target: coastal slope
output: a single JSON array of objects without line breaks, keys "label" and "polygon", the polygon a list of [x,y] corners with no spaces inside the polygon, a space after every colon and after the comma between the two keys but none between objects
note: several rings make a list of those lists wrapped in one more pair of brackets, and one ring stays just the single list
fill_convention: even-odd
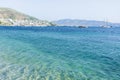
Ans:
[{"label": "coastal slope", "polygon": [[0,8],[0,25],[3,26],[53,26],[54,24],[50,22],[44,20],[40,20],[31,16],[25,14],[17,11],[13,9],[7,8]]}]

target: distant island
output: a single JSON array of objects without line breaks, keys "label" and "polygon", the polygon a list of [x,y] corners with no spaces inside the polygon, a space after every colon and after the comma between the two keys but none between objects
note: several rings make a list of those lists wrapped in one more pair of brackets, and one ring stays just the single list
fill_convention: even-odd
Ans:
[{"label": "distant island", "polygon": [[[61,26],[69,26],[82,27],[101,27],[105,25],[106,23],[105,21],[100,21],[90,20],[86,20],[72,19],[60,19],[62,20],[53,21],[53,23],[58,25]],[[115,23],[107,22],[108,27],[109,26],[119,27],[120,25],[120,23]]]},{"label": "distant island", "polygon": [[56,25],[51,22],[46,21],[44,20],[40,20],[31,16],[21,13],[13,9],[7,8],[0,8],[0,26],[54,26]]}]

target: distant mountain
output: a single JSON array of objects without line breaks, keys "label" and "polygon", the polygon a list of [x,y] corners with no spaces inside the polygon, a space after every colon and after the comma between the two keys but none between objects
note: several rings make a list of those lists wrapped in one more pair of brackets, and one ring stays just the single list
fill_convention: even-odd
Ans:
[{"label": "distant mountain", "polygon": [[12,9],[8,8],[0,8],[0,25],[7,26],[53,26],[54,24],[50,22],[44,20],[40,20],[31,16],[24,14]]},{"label": "distant mountain", "polygon": [[[54,21],[52,22],[60,26],[99,26],[97,27],[101,26],[104,26],[106,23],[105,21],[100,21],[90,20],[86,20],[72,19],[60,19],[62,20]],[[114,26],[119,27],[120,25],[120,23],[114,23],[108,22],[107,21],[107,25],[112,26]]]}]

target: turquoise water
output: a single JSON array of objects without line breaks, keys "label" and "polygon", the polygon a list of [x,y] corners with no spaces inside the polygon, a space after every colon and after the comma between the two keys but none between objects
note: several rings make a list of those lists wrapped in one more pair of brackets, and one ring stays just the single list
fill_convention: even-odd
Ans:
[{"label": "turquoise water", "polygon": [[80,28],[58,27],[51,27],[39,28],[35,27],[35,28],[31,27],[27,28],[21,27],[0,27],[0,80],[120,80],[120,28],[111,28],[107,29],[103,28],[84,28],[80,29]]}]

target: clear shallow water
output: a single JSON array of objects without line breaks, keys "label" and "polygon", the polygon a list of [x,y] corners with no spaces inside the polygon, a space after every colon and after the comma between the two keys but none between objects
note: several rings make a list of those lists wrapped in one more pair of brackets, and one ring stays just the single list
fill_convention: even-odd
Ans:
[{"label": "clear shallow water", "polygon": [[82,29],[78,28],[53,27],[39,28],[32,28],[34,27],[26,28],[21,28],[17,27],[13,28],[9,27],[0,27],[0,79],[3,80],[120,80],[120,28],[111,28],[107,29],[103,28],[86,28]]}]

